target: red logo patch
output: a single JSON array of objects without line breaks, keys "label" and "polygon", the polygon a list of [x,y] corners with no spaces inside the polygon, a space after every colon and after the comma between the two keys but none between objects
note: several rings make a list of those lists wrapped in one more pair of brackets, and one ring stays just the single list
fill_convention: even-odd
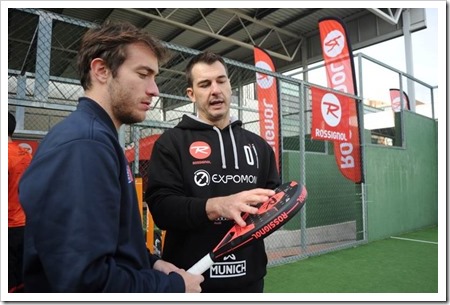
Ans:
[{"label": "red logo patch", "polygon": [[189,151],[192,157],[196,158],[197,159],[205,159],[209,157],[211,153],[211,147],[206,142],[200,141],[196,141],[190,145]]}]

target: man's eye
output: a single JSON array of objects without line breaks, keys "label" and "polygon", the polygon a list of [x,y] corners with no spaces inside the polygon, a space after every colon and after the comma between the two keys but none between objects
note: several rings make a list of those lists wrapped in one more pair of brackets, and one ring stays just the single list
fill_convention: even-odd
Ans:
[{"label": "man's eye", "polygon": [[147,75],[146,73],[138,73],[138,74],[140,78],[144,78],[148,76]]}]

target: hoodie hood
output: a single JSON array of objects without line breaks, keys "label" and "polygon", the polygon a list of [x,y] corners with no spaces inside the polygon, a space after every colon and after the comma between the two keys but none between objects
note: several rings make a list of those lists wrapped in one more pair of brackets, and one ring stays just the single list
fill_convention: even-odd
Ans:
[{"label": "hoodie hood", "polygon": [[[189,114],[185,115],[183,115],[182,120],[174,127],[177,128],[195,130],[204,130],[213,129],[215,126],[207,123],[202,120],[199,117]],[[242,126],[242,121],[238,120],[236,117],[232,116],[231,118],[230,116],[230,125],[228,126],[234,127],[235,125],[240,126]]]}]

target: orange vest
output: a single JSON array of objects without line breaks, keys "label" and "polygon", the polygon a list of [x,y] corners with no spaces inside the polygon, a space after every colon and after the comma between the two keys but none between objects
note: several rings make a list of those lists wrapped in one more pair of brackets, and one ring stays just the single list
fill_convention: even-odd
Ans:
[{"label": "orange vest", "polygon": [[18,188],[20,179],[22,175],[30,163],[32,158],[31,154],[25,149],[19,146],[18,143],[13,142],[9,142],[8,145],[8,227],[13,227],[24,226],[26,218],[25,214],[19,201],[19,197]]}]

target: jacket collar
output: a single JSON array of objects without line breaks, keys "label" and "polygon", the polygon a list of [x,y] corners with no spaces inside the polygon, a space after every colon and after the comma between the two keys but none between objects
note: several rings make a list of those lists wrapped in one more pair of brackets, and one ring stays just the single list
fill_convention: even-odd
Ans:
[{"label": "jacket collar", "polygon": [[118,138],[118,133],[113,122],[111,118],[105,110],[95,101],[87,97],[80,97],[79,100],[77,108],[78,110],[87,112],[94,115],[104,124],[112,131],[114,135]]}]

